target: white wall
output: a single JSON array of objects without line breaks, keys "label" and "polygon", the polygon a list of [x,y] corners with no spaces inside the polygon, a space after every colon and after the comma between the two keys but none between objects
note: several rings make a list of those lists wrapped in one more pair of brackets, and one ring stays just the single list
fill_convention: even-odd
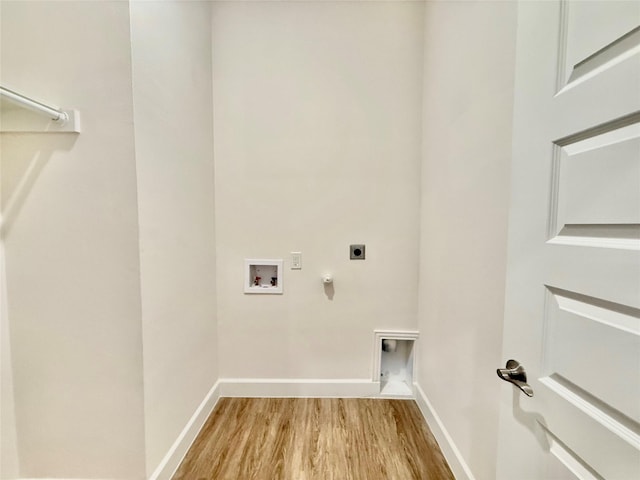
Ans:
[{"label": "white wall", "polygon": [[13,375],[9,325],[8,320],[4,254],[4,247],[0,243],[0,479],[12,479],[17,478],[18,470],[17,438],[15,416],[15,409],[13,385]]},{"label": "white wall", "polygon": [[[348,379],[370,379],[374,328],[415,329],[417,318],[417,276],[423,4],[407,2],[215,2],[213,20],[214,124],[216,171],[217,273],[221,377]],[[285,258],[284,295],[243,294],[243,258]],[[366,243],[367,260],[350,262],[348,248],[351,243]],[[303,270],[290,271],[289,254],[292,250],[303,252]],[[334,273],[334,293],[323,289],[321,274]]]},{"label": "white wall", "polygon": [[[500,365],[516,6],[507,2],[287,2],[214,2],[212,43],[207,3],[189,2],[105,2],[2,2],[1,84],[82,111],[83,134],[2,135],[1,181],[2,233],[6,256],[2,352],[2,454],[18,460],[22,477],[143,478],[155,468],[218,376],[297,379],[370,379],[372,332],[375,328],[420,330],[418,382],[477,480],[495,477],[499,383],[493,371]],[[243,258],[285,258],[284,295],[244,295]],[[349,243],[367,243],[366,261],[348,260]],[[303,251],[303,270],[289,270],[290,251]],[[327,271],[335,275],[334,291],[324,289],[319,277]],[[212,97],[215,164],[215,207],[212,186]],[[13,474],[3,457],[3,479]],[[51,24],[63,25],[56,36],[49,33]]]},{"label": "white wall", "polygon": [[2,2],[1,84],[61,106],[76,108],[82,112],[83,134],[1,134],[2,234],[6,255],[7,307],[15,401],[17,444],[21,477],[38,477],[135,479],[144,477],[143,396],[138,245],[128,4],[121,2]]},{"label": "white wall", "polygon": [[211,45],[211,4],[207,2],[145,2],[131,2],[131,16],[134,112],[140,240],[147,475],[153,472],[214,384],[217,379],[217,327],[215,309],[215,257]]},{"label": "white wall", "polygon": [[419,383],[475,479],[495,479],[499,393],[500,384],[494,372],[502,363],[501,355],[506,256],[507,219],[509,195],[509,173],[516,20],[516,2],[426,2],[422,186],[421,199]]},{"label": "white wall", "polygon": [[[7,307],[6,276],[4,244],[4,236],[0,236],[0,479],[13,479],[18,477],[17,437],[16,433],[12,359]],[[2,178],[2,140],[0,136],[0,232],[4,215],[1,176]],[[2,2],[0,2],[0,55],[2,52]]]}]

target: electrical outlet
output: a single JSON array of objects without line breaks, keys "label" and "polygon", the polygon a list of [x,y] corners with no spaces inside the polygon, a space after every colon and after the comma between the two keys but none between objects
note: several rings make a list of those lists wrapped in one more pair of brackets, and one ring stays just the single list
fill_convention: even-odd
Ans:
[{"label": "electrical outlet", "polygon": [[355,245],[350,245],[350,259],[353,260],[355,259],[360,260],[364,260],[365,258],[365,245],[363,244],[353,244]]}]

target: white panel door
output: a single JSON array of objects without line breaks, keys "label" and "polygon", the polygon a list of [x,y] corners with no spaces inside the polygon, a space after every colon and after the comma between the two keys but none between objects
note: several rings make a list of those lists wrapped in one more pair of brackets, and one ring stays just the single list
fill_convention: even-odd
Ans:
[{"label": "white panel door", "polygon": [[530,399],[508,382],[502,383],[498,475],[503,480],[598,479],[640,480],[640,1],[520,2],[519,8],[514,119],[513,166],[503,360],[515,359],[523,365],[534,394]]}]

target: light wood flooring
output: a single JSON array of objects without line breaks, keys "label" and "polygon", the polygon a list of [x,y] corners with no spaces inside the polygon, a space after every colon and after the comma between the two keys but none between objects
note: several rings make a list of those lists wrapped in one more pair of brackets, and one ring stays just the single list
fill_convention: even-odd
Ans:
[{"label": "light wood flooring", "polygon": [[411,400],[357,399],[221,398],[174,476],[173,480],[368,480],[450,480],[454,478],[415,402]]}]

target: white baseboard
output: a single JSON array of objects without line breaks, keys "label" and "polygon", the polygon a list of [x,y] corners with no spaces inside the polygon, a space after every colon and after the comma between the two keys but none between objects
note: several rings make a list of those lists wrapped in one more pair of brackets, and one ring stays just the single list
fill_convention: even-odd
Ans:
[{"label": "white baseboard", "polygon": [[219,379],[206,396],[163,459],[148,480],[169,480],[176,471],[193,442],[218,401],[220,397],[360,397],[377,396],[379,392],[379,385],[368,379],[343,379],[329,380],[307,379],[248,379],[229,378]]},{"label": "white baseboard", "polygon": [[369,379],[267,379],[241,378],[223,378],[219,380],[220,388],[219,395],[225,397],[298,397],[302,398],[309,397],[334,397],[338,398],[359,397],[372,397],[379,396],[379,383],[373,382]]},{"label": "white baseboard", "polygon": [[438,415],[424,392],[418,384],[415,384],[416,396],[416,401],[422,414],[430,428],[439,445],[441,450],[451,469],[454,476],[457,480],[475,480],[475,478]]},{"label": "white baseboard", "polygon": [[163,459],[149,478],[149,480],[169,480],[173,476],[196,437],[215,406],[220,396],[220,382],[216,382],[197,409]]},{"label": "white baseboard", "polygon": [[[221,397],[263,397],[267,398],[284,397],[297,397],[301,398],[316,397],[346,398],[353,397],[371,397],[380,398],[380,384],[367,379],[263,379],[241,378],[222,378],[213,386],[197,409],[163,459],[148,480],[170,480],[210,414]],[[472,473],[421,387],[415,383],[416,401],[422,414],[438,443],[454,475],[457,480],[475,480]]]}]

